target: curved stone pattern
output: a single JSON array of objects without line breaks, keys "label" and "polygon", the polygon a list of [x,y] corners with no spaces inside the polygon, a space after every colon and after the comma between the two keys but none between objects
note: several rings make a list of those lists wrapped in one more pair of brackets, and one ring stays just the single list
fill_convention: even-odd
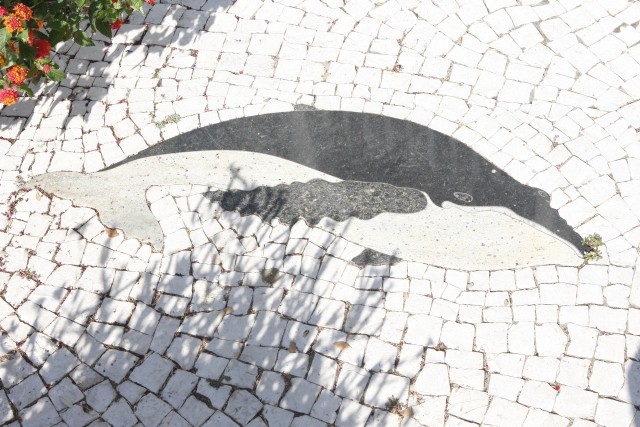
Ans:
[{"label": "curved stone pattern", "polygon": [[[10,427],[61,426],[353,427],[568,426],[637,427],[640,419],[640,143],[640,66],[640,3],[633,0],[538,1],[313,0],[158,0],[145,15],[132,15],[110,42],[96,40],[96,47],[58,46],[56,55],[69,77],[0,112],[0,424]],[[202,195],[208,191],[249,190],[320,179],[333,183],[340,179],[281,158],[249,151],[198,151],[146,157],[100,173],[106,167],[187,131],[230,119],[297,109],[361,111],[410,120],[459,139],[517,180],[550,193],[552,206],[580,235],[601,234],[603,259],[586,263],[569,244],[504,208],[472,208],[476,189],[453,188],[452,202],[411,214],[382,213],[369,220],[351,219],[338,224],[296,222],[292,227],[221,209]],[[24,190],[24,181],[41,185],[44,191]],[[395,140],[399,135],[377,133],[381,139]],[[574,257],[560,258],[560,246]]]},{"label": "curved stone pattern", "polygon": [[415,123],[372,114],[334,111],[295,111],[237,119],[193,130],[154,146],[111,166],[107,170],[146,157],[165,154],[212,150],[238,150],[267,154],[298,163],[343,180],[386,183],[399,187],[413,188],[425,192],[439,207],[446,201],[465,206],[501,206],[511,210],[520,216],[540,225],[577,248],[581,248],[581,238],[549,204],[549,197],[544,191],[519,183],[473,150],[454,138]]}]

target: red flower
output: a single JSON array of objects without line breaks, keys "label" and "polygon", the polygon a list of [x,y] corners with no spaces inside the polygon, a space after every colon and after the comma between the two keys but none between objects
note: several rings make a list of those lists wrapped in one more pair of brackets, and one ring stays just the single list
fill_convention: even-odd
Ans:
[{"label": "red flower", "polygon": [[51,49],[51,47],[50,43],[46,40],[42,39],[39,39],[35,41],[36,56],[36,59],[39,59],[47,57]]},{"label": "red flower", "polygon": [[1,17],[9,13],[8,9],[4,8],[5,7],[0,6],[0,17]]},{"label": "red flower", "polygon": [[9,33],[22,30],[23,26],[23,21],[17,16],[13,14],[8,14],[4,19],[3,23]]},{"label": "red flower", "polygon": [[156,2],[156,0],[146,0],[146,3],[150,5],[154,5]]},{"label": "red flower", "polygon": [[20,3],[13,7],[15,15],[22,19],[26,20],[30,20],[33,14],[32,9],[27,6],[21,3]]},{"label": "red flower", "polygon": [[51,65],[49,64],[44,64],[43,67],[43,72],[46,74],[50,72],[51,70]]},{"label": "red flower", "polygon": [[19,93],[15,90],[11,89],[2,89],[4,90],[0,90],[0,101],[3,105],[8,106],[12,105],[16,103],[19,97]]},{"label": "red flower", "polygon": [[28,45],[33,46],[33,44],[35,40],[35,35],[32,31],[28,31],[28,42],[27,40]]},{"label": "red flower", "polygon": [[116,20],[111,24],[111,28],[115,30],[119,29],[123,24],[123,21],[121,20]]},{"label": "red flower", "polygon": [[24,67],[20,66],[12,66],[8,71],[6,75],[9,81],[19,86],[19,85],[23,84],[26,78],[28,73],[28,69]]}]

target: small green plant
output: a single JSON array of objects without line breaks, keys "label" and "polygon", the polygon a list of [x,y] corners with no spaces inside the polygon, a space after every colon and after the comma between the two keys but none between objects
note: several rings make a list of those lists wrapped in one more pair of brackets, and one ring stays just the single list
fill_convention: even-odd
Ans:
[{"label": "small green plant", "polygon": [[592,251],[588,251],[583,254],[583,258],[586,262],[597,261],[601,259],[602,257],[602,253],[598,250],[594,250]]},{"label": "small green plant", "polygon": [[166,117],[166,118],[162,120],[157,122],[155,120],[154,122],[157,128],[161,129],[165,127],[167,125],[171,123],[177,123],[181,120],[181,116],[178,114],[173,114]]},{"label": "small green plant", "polygon": [[586,249],[583,254],[583,259],[587,262],[592,261],[596,261],[602,259],[602,254],[599,247],[603,245],[602,239],[600,235],[596,233],[594,233],[584,238],[581,243]]},{"label": "small green plant", "polygon": [[218,389],[219,388],[223,385],[222,381],[219,379],[216,380],[212,379],[208,379],[207,381],[211,387]]},{"label": "small green plant", "polygon": [[224,375],[221,378],[216,380],[212,379],[208,379],[207,382],[208,382],[210,386],[217,389],[221,387],[224,383],[230,381],[231,377]]}]

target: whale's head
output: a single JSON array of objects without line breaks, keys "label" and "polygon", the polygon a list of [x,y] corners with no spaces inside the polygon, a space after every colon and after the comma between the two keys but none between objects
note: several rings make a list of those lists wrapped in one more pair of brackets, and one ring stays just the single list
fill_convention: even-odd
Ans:
[{"label": "whale's head", "polygon": [[521,183],[502,170],[467,147],[457,143],[455,150],[459,155],[453,156],[444,156],[450,160],[449,170],[457,170],[459,173],[449,173],[440,166],[436,167],[432,173],[437,180],[428,192],[431,199],[440,207],[447,202],[463,207],[486,208],[506,208],[525,220],[542,227],[547,231],[566,241],[580,251],[585,249],[582,243],[582,238],[551,205],[551,195],[544,190]]}]

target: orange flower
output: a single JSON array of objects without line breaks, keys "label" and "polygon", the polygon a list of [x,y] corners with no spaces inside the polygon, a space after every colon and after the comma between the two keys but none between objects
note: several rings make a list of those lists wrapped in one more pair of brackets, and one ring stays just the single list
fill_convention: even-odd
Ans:
[{"label": "orange flower", "polygon": [[20,66],[13,66],[8,70],[7,75],[8,80],[15,84],[19,86],[19,85],[23,84],[26,78],[28,73],[28,69],[24,67]]},{"label": "orange flower", "polygon": [[38,29],[42,29],[44,27],[45,21],[40,19],[35,19],[36,23],[38,27]]},{"label": "orange flower", "polygon": [[35,35],[32,31],[28,31],[28,45],[33,46],[33,44],[35,40]]},{"label": "orange flower", "polygon": [[123,21],[121,20],[116,20],[111,24],[111,28],[115,30],[119,29],[123,24]]},{"label": "orange flower", "polygon": [[0,90],[0,101],[3,105],[8,106],[12,105],[16,103],[19,97],[19,93],[15,90],[11,89],[3,89],[5,90]]},{"label": "orange flower", "polygon": [[1,53],[0,56],[0,68],[4,67],[4,66],[6,63],[6,59]]},{"label": "orange flower", "polygon": [[9,33],[22,30],[23,26],[23,21],[17,16],[13,14],[8,14],[4,19],[4,25]]},{"label": "orange flower", "polygon": [[31,8],[21,3],[20,3],[13,7],[15,15],[22,19],[29,21],[33,15]]}]

